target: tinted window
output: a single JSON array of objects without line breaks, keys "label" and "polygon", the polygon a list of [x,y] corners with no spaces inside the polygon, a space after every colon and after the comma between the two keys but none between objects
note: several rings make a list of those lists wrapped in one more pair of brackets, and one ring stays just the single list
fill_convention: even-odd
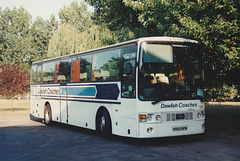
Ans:
[{"label": "tinted window", "polygon": [[123,60],[122,59],[123,65],[122,82],[121,89],[122,93],[122,97],[136,97],[136,91],[135,74],[136,60],[137,50],[137,46],[133,46],[129,47],[123,48],[122,52],[122,56]]},{"label": "tinted window", "polygon": [[31,83],[34,84],[36,83],[37,79],[37,74],[36,76],[37,72],[37,65],[33,65],[32,67],[31,76]]},{"label": "tinted window", "polygon": [[83,81],[90,81],[91,79],[91,67],[92,59],[92,55],[89,55],[85,56],[81,56],[80,59],[80,80]]},{"label": "tinted window", "polygon": [[93,55],[93,59],[92,66],[93,70],[92,71],[92,81],[101,81],[114,80],[118,80],[119,78],[119,71],[120,59],[120,55],[121,49],[115,49],[117,50],[108,51],[96,54]]},{"label": "tinted window", "polygon": [[42,65],[38,65],[37,68],[37,82],[38,84],[41,83],[41,75]]},{"label": "tinted window", "polygon": [[139,100],[153,100],[155,104],[161,100],[199,99],[203,97],[203,77],[200,66],[200,57],[199,50],[196,46],[170,45],[166,45],[155,43],[146,43],[142,44],[142,48],[140,57],[139,78]]},{"label": "tinted window", "polygon": [[71,60],[70,58],[68,59],[62,60],[57,62],[56,65],[56,75],[55,82],[69,82],[71,79]]},{"label": "tinted window", "polygon": [[47,62],[43,64],[43,70],[42,68],[43,76],[43,81],[41,82],[46,83],[52,83],[54,79],[54,64],[56,63],[52,62]]}]

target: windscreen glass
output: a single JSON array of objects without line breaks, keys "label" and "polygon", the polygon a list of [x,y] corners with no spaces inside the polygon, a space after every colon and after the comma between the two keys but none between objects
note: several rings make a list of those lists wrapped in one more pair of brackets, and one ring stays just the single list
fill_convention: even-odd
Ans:
[{"label": "windscreen glass", "polygon": [[151,100],[155,101],[160,100],[167,100],[188,99],[203,98],[203,79],[202,72],[200,64],[200,59],[198,51],[196,45],[192,46],[180,45],[171,45],[152,43],[142,43],[141,47],[141,51],[139,69],[139,100]]}]

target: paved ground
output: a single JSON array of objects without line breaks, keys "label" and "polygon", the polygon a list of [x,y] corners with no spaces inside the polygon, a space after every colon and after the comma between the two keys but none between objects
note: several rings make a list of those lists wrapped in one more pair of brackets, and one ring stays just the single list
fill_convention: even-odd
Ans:
[{"label": "paved ground", "polygon": [[149,161],[147,160],[155,161],[163,160],[186,161],[190,160],[213,161],[236,161],[240,160],[240,139],[234,138],[229,138],[205,135],[169,138],[153,139],[131,139],[114,136],[110,141],[97,136],[94,131],[86,130],[79,128],[58,124],[51,127],[47,127],[39,122],[31,121],[28,116],[20,115],[14,116],[8,115],[10,116],[0,116],[0,160],[5,161],[20,160],[33,161],[53,160],[51,161],[72,160],[82,160],[125,161]]}]

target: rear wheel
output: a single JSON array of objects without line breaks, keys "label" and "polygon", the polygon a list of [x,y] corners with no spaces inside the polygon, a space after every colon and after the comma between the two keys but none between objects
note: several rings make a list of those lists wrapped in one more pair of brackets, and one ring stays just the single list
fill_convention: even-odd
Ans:
[{"label": "rear wheel", "polygon": [[51,108],[49,104],[47,104],[46,106],[45,104],[44,113],[44,123],[47,125],[51,125],[52,123],[52,113]]},{"label": "rear wheel", "polygon": [[97,130],[99,134],[105,138],[110,138],[112,134],[111,121],[109,113],[105,110],[104,110],[98,114],[97,121]]}]

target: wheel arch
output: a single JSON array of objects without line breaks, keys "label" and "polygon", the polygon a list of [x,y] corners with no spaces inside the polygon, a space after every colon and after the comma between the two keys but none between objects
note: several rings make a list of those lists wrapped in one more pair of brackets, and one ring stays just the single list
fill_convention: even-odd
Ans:
[{"label": "wheel arch", "polygon": [[110,120],[111,128],[112,130],[112,120],[111,115],[108,109],[104,106],[100,106],[97,111],[96,113],[95,120],[95,127],[97,131],[97,122],[98,124],[97,120],[98,122],[98,116],[99,118],[101,114],[104,110],[105,111],[108,113]]},{"label": "wheel arch", "polygon": [[49,101],[46,101],[44,105],[44,110],[43,108],[44,112],[43,110],[44,113],[47,106],[48,104],[49,106],[51,111],[52,111],[51,104],[50,105]]},{"label": "wheel arch", "polygon": [[[47,125],[51,125],[52,123],[52,109],[50,104],[47,100],[44,105],[44,114],[43,119],[45,124]],[[50,111],[48,113],[49,117],[48,115],[48,121],[46,121],[46,111]]]},{"label": "wheel arch", "polygon": [[50,101],[46,101],[44,105],[44,106],[48,105],[51,106],[49,102]]}]

